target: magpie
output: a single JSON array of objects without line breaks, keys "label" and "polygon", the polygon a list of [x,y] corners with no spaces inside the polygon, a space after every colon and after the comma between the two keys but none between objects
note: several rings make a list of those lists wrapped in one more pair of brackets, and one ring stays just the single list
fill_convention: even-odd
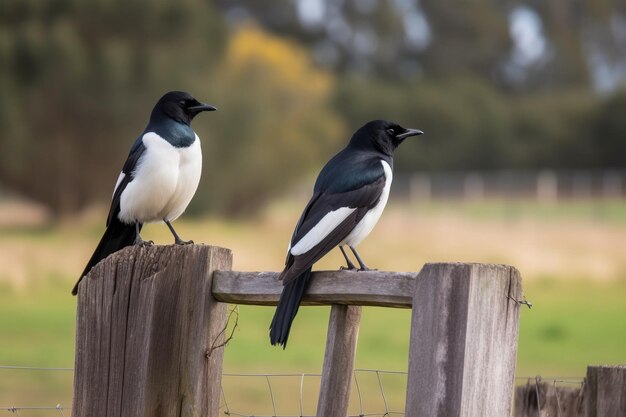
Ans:
[{"label": "magpie", "polygon": [[338,245],[347,263],[347,270],[357,269],[347,256],[343,246],[348,246],[355,256],[361,271],[369,270],[356,250],[356,246],[369,234],[378,221],[387,202],[391,184],[394,151],[408,137],[424,134],[421,130],[404,128],[393,122],[382,120],[375,120],[367,123],[355,132],[346,147],[332,158],[322,169],[315,183],[313,195],[302,213],[291,238],[284,269],[279,276],[284,286],[270,328],[270,340],[272,345],[282,345],[285,349],[292,323],[296,315],[304,293],[310,280],[312,265]]},{"label": "magpie", "polygon": [[215,111],[215,107],[200,102],[186,92],[172,91],[162,96],[153,109],[147,126],[131,147],[128,157],[116,182],[104,234],[72,291],[76,296],[80,280],[101,260],[124,247],[136,244],[153,244],[143,240],[140,235],[143,224],[149,222],[163,221],[167,225],[174,237],[176,244],[188,244],[194,242],[182,240],[170,223],[176,219],[183,213],[195,193],[201,176],[202,158],[200,139],[190,126],[191,122],[195,116],[204,111]]}]

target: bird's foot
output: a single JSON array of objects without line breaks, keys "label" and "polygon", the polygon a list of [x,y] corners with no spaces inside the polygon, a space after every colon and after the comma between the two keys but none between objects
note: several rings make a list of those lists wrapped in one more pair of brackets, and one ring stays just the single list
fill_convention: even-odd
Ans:
[{"label": "bird's foot", "polygon": [[343,266],[343,265],[339,267],[339,270],[353,271],[357,269],[354,265]]},{"label": "bird's foot", "polygon": [[186,241],[181,239],[177,237],[175,240],[175,244],[180,245],[185,245],[194,244],[194,242],[195,241],[191,240]]},{"label": "bird's foot", "polygon": [[139,237],[137,237],[134,242],[133,245],[135,245],[149,247],[155,244],[154,243],[152,240],[147,240],[149,241],[144,240]]},{"label": "bird's foot", "polygon": [[359,272],[370,271],[378,271],[378,269],[372,268],[368,268],[368,267],[364,265],[360,268],[356,270]]}]

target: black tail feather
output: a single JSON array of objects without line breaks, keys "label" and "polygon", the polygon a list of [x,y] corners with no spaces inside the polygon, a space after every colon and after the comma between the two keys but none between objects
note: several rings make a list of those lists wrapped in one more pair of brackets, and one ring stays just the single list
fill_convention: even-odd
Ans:
[{"label": "black tail feather", "polygon": [[292,323],[298,311],[302,299],[309,282],[311,274],[311,268],[309,268],[284,287],[273,318],[270,327],[270,340],[272,345],[282,345],[284,350],[286,346]]},{"label": "black tail feather", "polygon": [[[72,295],[76,295],[78,291],[78,286],[83,278],[96,264],[109,255],[125,247],[133,244],[137,236],[136,228],[134,224],[127,224],[120,222],[117,218],[113,217],[110,222],[102,238],[75,286],[72,291]],[[139,228],[140,231],[142,226],[140,223]]]}]

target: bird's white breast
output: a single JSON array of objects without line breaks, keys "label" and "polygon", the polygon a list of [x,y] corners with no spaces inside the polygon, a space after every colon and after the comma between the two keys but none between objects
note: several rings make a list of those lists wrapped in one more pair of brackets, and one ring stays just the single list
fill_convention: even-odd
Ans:
[{"label": "bird's white breast", "polygon": [[175,147],[154,132],[144,134],[142,140],[146,149],[140,158],[133,172],[133,179],[122,193],[120,201],[120,210],[119,219],[127,223],[138,221],[143,223],[164,220],[174,220],[183,213],[196,191],[200,178],[202,163],[200,141],[196,134],[196,139],[191,146],[184,148]]},{"label": "bird's white breast", "polygon": [[193,197],[197,189],[200,180],[202,167],[202,156],[200,140],[196,134],[196,138],[192,145],[186,148],[177,148],[180,156],[178,181],[176,188],[165,209],[165,212],[162,217],[168,221],[172,221],[179,217],[185,210]]},{"label": "bird's white breast", "polygon": [[385,160],[380,160],[384,170],[385,180],[385,184],[378,202],[375,207],[368,211],[344,241],[344,243],[350,246],[357,246],[364,238],[368,236],[378,222],[387,203],[391,186],[393,175],[390,165]]}]

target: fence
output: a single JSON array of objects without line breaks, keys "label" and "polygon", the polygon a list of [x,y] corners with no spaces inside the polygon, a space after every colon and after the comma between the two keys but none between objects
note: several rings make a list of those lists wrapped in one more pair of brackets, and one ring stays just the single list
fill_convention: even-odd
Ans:
[{"label": "fence", "polygon": [[[516,377],[515,401],[513,411],[513,417],[586,417],[585,410],[586,379],[594,380],[592,374],[601,371],[610,373],[619,377],[620,367],[588,367],[588,378],[570,377]],[[224,373],[223,377],[240,381],[242,378],[258,380],[260,384],[265,386],[271,411],[266,413],[251,412],[238,406],[226,392],[228,384],[222,384],[222,394],[221,413],[226,416],[255,417],[279,417],[286,416],[283,405],[274,396],[271,380],[289,378],[299,387],[298,414],[291,414],[304,417],[311,416],[310,407],[305,407],[303,399],[303,387],[306,380],[313,378],[319,382],[321,374],[295,373],[265,374],[267,373],[243,374]],[[397,404],[387,401],[382,375],[402,378],[406,386],[406,372],[365,369],[354,369],[354,376],[357,412],[354,416],[363,417],[378,416],[382,417],[403,416],[404,412],[397,408]],[[50,416],[70,417],[71,409],[67,404],[45,405],[7,405],[13,403],[9,402],[0,405],[0,416],[26,417],[31,416],[43,417]],[[378,389],[378,393],[369,393],[379,396],[384,406],[373,409],[367,407],[367,393],[359,386],[363,384],[363,374],[374,375]],[[7,378],[1,371],[37,373],[65,373],[72,372],[73,368],[49,368],[21,366],[8,366],[0,365],[0,379]],[[614,380],[604,377],[604,381],[614,388],[623,389],[625,380]],[[619,393],[612,393],[608,398],[619,398]],[[230,388],[235,389],[241,384],[233,384]],[[626,405],[622,404],[622,409],[626,410]]]},{"label": "fence", "polygon": [[[282,289],[276,273],[230,272],[232,254],[226,248],[197,246],[131,247],[117,253],[96,266],[79,287],[73,416],[218,416],[223,393],[221,387],[223,350],[226,337],[227,303],[275,305]],[[497,265],[443,263],[425,265],[419,273],[328,271],[314,274],[303,304],[332,305],[316,416],[346,417],[354,371],[353,366],[362,304],[412,309],[412,316],[405,416],[511,416],[512,408],[521,288],[519,273],[512,267]],[[587,416],[617,416],[626,394],[610,392],[611,402],[586,402]],[[603,383],[587,384],[597,391],[586,398],[605,398],[609,390]],[[626,369],[617,367],[611,378],[625,378]],[[605,414],[592,414],[595,409]]]},{"label": "fence", "polygon": [[411,201],[423,202],[435,199],[462,199],[470,201],[478,201],[488,198],[525,198],[547,203],[565,199],[588,199],[592,198],[621,199],[626,198],[626,169],[604,169],[602,170],[541,170],[537,171],[525,170],[439,172],[415,172],[409,175],[398,175],[394,184],[397,193],[406,195]]}]

